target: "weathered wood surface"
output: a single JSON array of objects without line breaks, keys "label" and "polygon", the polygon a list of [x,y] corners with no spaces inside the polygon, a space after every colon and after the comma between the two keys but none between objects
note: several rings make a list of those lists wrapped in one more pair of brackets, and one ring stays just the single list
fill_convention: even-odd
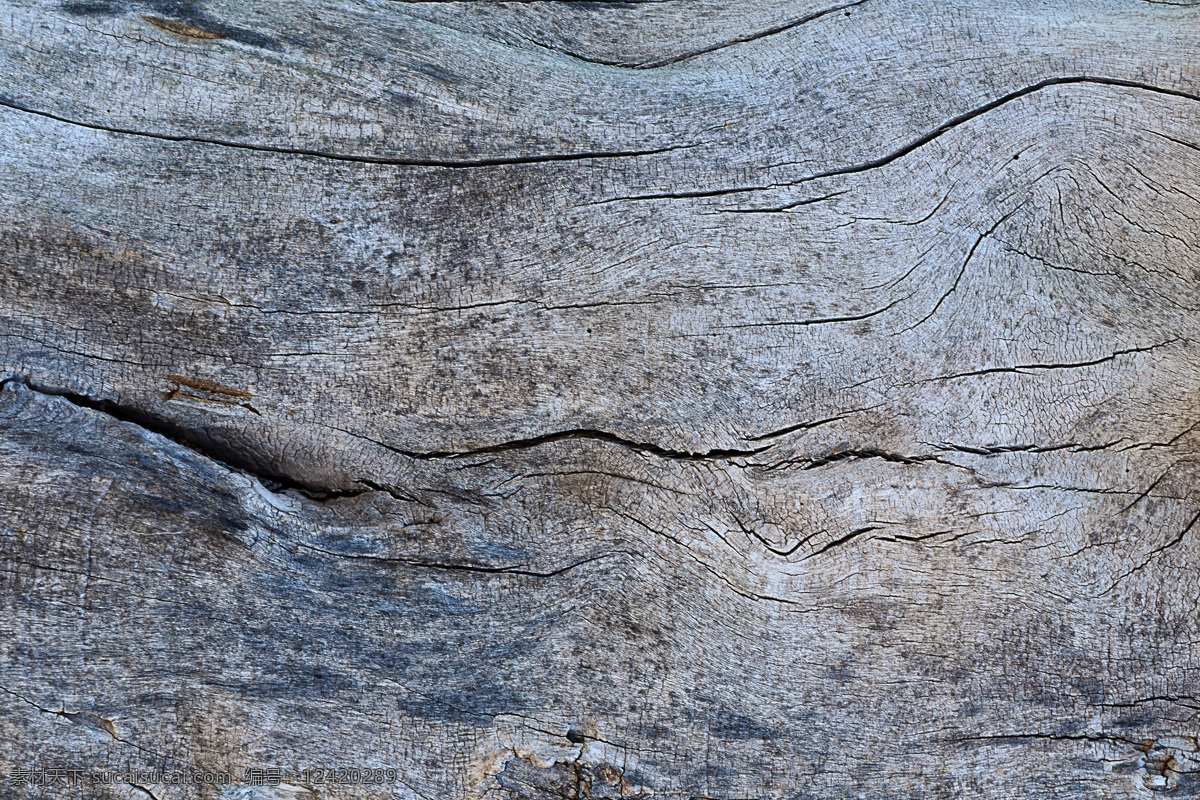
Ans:
[{"label": "weathered wood surface", "polygon": [[[1066,4],[965,2],[735,3],[45,2],[6,0],[0,6],[0,378],[0,767],[231,772],[233,786],[4,786],[9,798],[579,798],[1081,798],[1200,797],[1200,351],[1200,9],[1187,4],[1097,0]],[[300,769],[395,767],[400,780],[382,786],[303,783]],[[282,786],[244,786],[245,769],[283,769]]]}]

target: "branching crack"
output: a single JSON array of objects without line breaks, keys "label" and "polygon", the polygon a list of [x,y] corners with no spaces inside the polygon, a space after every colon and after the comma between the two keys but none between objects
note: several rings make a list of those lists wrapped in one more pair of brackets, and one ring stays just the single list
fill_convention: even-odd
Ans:
[{"label": "branching crack", "polygon": [[934,315],[949,296],[955,292],[966,272],[967,268],[983,241],[994,234],[999,227],[1016,213],[1023,206],[1019,205],[1015,209],[1000,217],[995,223],[979,236],[969,250],[952,284],[942,295],[937,302],[929,312],[905,331],[910,331],[929,320]]},{"label": "branching crack", "polygon": [[82,724],[94,729],[102,731],[115,741],[143,752],[162,758],[162,754],[136,744],[117,735],[115,727],[111,721],[93,712],[84,711],[68,712],[64,708],[56,709],[46,708],[22,695],[5,687],[0,686],[0,691],[13,697],[36,709],[40,712]]},{"label": "branching crack", "polygon": [[1200,521],[1200,512],[1197,512],[1178,534],[1169,541],[1151,550],[1139,564],[1122,574],[1102,593],[1098,597],[1104,596],[1115,590],[1120,583],[1130,576],[1142,570],[1160,554],[1180,544],[1193,527]]}]

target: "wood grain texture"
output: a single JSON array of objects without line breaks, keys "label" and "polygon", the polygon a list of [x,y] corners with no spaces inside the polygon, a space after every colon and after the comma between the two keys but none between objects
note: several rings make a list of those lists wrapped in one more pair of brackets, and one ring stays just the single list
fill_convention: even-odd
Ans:
[{"label": "wood grain texture", "polygon": [[[4,785],[5,797],[279,800],[286,798],[1200,798],[1200,11],[1194,4],[1096,0],[1075,3],[791,2],[143,2],[2,0],[0,13],[0,603],[0,767],[231,773],[232,784]],[[318,783],[295,776],[318,767],[397,769],[387,784]],[[244,770],[276,768],[289,776],[280,785],[248,786]]]}]

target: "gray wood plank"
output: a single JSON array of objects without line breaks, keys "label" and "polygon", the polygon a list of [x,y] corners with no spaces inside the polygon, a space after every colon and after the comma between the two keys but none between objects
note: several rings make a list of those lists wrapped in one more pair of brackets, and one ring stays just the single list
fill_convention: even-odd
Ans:
[{"label": "gray wood plank", "polygon": [[[1200,245],[1200,61],[1194,5],[1102,0],[1055,7],[1026,3],[620,3],[52,3],[6,0],[0,8],[0,584],[0,771],[47,767],[231,775],[229,785],[169,784],[153,773],[132,785],[5,786],[12,797],[189,798],[1120,798],[1200,796],[1197,539]],[[392,769],[383,784],[317,781],[302,769]],[[282,769],[283,785],[248,786],[246,770]]]}]

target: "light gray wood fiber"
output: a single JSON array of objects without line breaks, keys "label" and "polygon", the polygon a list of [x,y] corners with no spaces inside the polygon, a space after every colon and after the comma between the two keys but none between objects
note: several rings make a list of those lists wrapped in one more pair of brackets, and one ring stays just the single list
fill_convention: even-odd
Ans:
[{"label": "light gray wood fiber", "polygon": [[[1200,798],[1200,10],[1194,4],[1119,0],[972,2],[519,2],[0,0],[0,768],[230,772],[233,785],[2,786],[3,797],[183,800],[670,798]],[[394,767],[402,779],[385,785],[303,783],[301,769]],[[292,776],[280,786],[245,786],[244,770],[272,768]]]}]

